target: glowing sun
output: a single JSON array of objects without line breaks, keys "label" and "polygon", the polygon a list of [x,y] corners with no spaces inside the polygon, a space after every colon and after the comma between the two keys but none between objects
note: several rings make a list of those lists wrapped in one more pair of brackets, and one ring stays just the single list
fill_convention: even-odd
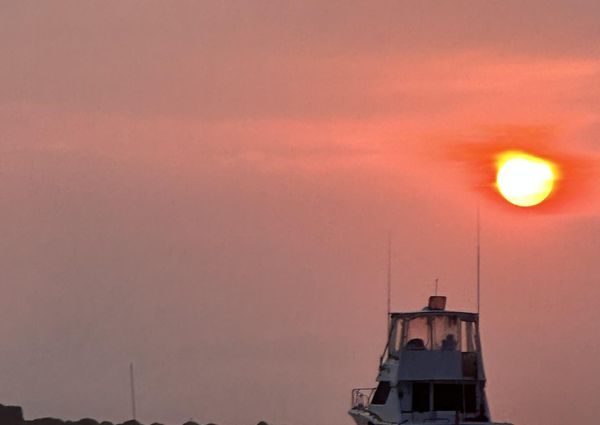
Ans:
[{"label": "glowing sun", "polygon": [[499,158],[497,165],[498,170],[496,178],[496,187],[504,198],[512,204],[522,207],[529,207],[537,205],[544,201],[553,191],[557,177],[557,170],[555,165],[551,162],[547,160],[521,152],[504,152]]}]

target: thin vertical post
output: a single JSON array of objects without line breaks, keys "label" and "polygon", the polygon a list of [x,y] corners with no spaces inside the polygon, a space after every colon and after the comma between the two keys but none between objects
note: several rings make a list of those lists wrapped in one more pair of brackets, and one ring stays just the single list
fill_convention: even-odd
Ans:
[{"label": "thin vertical post", "polygon": [[478,204],[477,209],[477,314],[479,315],[480,311],[481,291],[481,225],[480,208]]},{"label": "thin vertical post", "polygon": [[134,369],[133,363],[130,363],[130,382],[131,400],[132,416],[133,420],[136,420],[136,405],[135,390]]},{"label": "thin vertical post", "polygon": [[388,336],[391,330],[391,292],[392,270],[392,245],[391,230],[388,234],[388,254],[387,277],[387,318],[386,316],[388,331]]}]

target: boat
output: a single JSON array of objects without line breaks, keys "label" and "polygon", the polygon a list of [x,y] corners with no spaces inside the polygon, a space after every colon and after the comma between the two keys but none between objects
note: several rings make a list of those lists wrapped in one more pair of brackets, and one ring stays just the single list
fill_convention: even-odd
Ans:
[{"label": "boat", "polygon": [[507,425],[511,424],[492,421],[485,389],[486,383],[480,338],[478,313],[446,310],[446,297],[437,295],[429,298],[428,306],[421,311],[388,313],[388,340],[383,354],[380,359],[376,388],[357,388],[352,391],[352,403],[349,413],[358,425],[382,425],[445,424],[466,425],[470,424]]}]

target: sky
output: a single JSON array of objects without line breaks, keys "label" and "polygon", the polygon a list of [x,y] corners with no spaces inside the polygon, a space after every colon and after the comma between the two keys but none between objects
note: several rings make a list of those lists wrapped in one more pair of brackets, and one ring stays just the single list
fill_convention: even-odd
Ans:
[{"label": "sky", "polygon": [[[277,425],[349,425],[350,389],[373,386],[385,340],[387,238],[392,237],[392,308],[399,311],[422,308],[437,279],[452,309],[475,309],[477,209],[481,215],[482,269],[482,334],[492,418],[527,425],[591,424],[596,422],[600,346],[599,323],[600,177],[600,3],[593,1],[300,1],[24,1],[0,1],[0,268],[2,272],[0,372],[0,403],[23,405],[26,417],[94,418],[115,421],[130,419],[128,363],[135,363],[139,420],[177,425],[191,418],[221,425],[253,424],[262,419]],[[545,205],[527,210],[508,205],[493,189],[489,174],[498,149],[524,149],[553,159],[564,168],[556,193]]]}]

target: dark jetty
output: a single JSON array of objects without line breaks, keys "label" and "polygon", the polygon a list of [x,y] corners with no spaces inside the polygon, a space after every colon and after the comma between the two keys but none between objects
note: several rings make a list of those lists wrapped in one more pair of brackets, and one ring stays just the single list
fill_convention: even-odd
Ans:
[{"label": "dark jetty", "polygon": [[[0,425],[144,425],[135,420],[129,420],[122,423],[115,424],[107,421],[98,421],[94,419],[88,418],[81,419],[76,421],[64,420],[49,417],[30,420],[25,420],[21,406],[6,406],[0,404]],[[201,425],[191,420],[182,425]],[[257,425],[268,425],[266,422],[262,421]],[[151,425],[163,425],[158,423],[154,423]],[[211,423],[206,425],[216,425]]]}]

